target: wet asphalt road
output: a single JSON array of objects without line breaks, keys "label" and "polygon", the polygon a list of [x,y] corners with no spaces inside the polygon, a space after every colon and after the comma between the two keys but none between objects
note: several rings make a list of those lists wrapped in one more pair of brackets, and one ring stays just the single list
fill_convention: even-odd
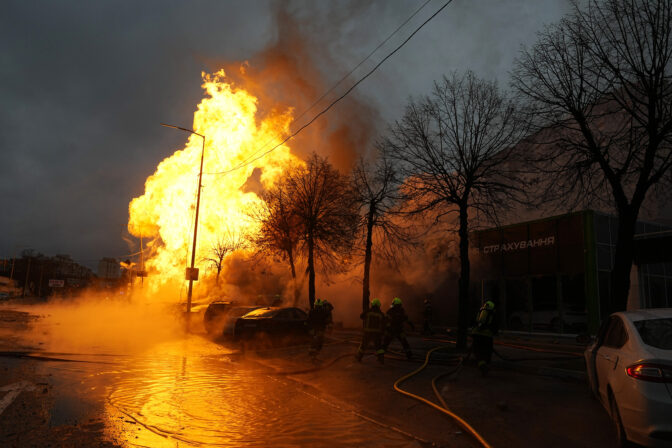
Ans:
[{"label": "wet asphalt road", "polygon": [[[113,339],[91,340],[78,336],[61,343],[61,351],[48,346],[36,351],[48,359],[0,357],[0,387],[25,387],[0,415],[0,446],[103,446],[189,447],[220,446],[402,447],[435,446],[467,447],[478,446],[454,422],[434,410],[391,391],[395,380],[419,365],[391,359],[382,367],[371,358],[358,365],[350,355],[357,346],[352,342],[325,346],[323,360],[343,358],[331,368],[293,376],[276,375],[277,371],[310,368],[305,348],[275,351],[261,356],[242,355],[236,346],[213,342],[198,334],[169,336],[151,340],[127,339],[138,345],[137,350],[118,350],[116,333],[112,345],[103,344]],[[466,365],[457,376],[443,380],[438,386],[452,410],[470,422],[494,446],[561,446],[610,447],[614,444],[609,419],[598,403],[591,399],[584,384],[525,374],[495,367],[486,381],[473,368]],[[52,340],[62,334],[56,325],[46,333],[39,331],[10,333],[14,350]],[[434,364],[403,387],[431,399],[430,379],[446,368]],[[436,342],[412,337],[411,344],[420,354]],[[0,403],[13,392],[5,390],[0,396]],[[356,332],[340,338],[356,338]]]},{"label": "wet asphalt road", "polygon": [[53,404],[50,417],[50,426],[70,425],[96,418],[103,418],[105,438],[123,446],[149,446],[153,447],[200,446],[240,447],[245,446],[314,446],[347,447],[363,445],[374,447],[395,447],[418,446],[414,440],[371,423],[303,391],[296,383],[276,376],[262,365],[242,360],[235,350],[193,335],[184,340],[169,341],[154,347],[150,354],[127,356],[75,356],[68,354],[59,356],[79,362],[38,362],[37,375],[50,378],[53,385]]}]

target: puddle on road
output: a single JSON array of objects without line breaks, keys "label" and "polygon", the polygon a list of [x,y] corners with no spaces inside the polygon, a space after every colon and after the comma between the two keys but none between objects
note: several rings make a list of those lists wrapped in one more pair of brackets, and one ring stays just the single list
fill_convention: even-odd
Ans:
[{"label": "puddle on road", "polygon": [[151,350],[151,355],[117,358],[113,365],[83,364],[53,367],[55,386],[61,393],[57,394],[52,419],[68,423],[83,411],[82,419],[102,415],[111,438],[123,446],[179,447],[308,446],[346,447],[364,445],[375,447],[395,447],[418,446],[407,438],[366,421],[348,412],[330,406],[302,392],[299,385],[266,374],[258,367],[232,362],[227,349],[197,337],[161,344]]}]

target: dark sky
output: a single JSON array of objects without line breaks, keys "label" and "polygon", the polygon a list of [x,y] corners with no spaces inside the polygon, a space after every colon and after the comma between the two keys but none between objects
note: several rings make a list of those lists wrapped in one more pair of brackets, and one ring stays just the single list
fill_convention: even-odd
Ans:
[{"label": "dark sky", "polygon": [[[125,239],[129,200],[142,194],[145,179],[153,173],[159,161],[185,145],[185,135],[159,126],[160,121],[190,126],[196,106],[202,97],[201,72],[211,72],[237,61],[259,62],[258,55],[282,40],[283,27],[279,25],[278,10],[290,17],[306,44],[305,51],[327,86],[345,74],[424,2],[397,0],[371,2],[339,1],[274,3],[262,1],[60,1],[5,0],[0,17],[0,223],[0,257],[10,257],[29,247],[47,255],[67,254],[93,268],[102,256],[119,257],[129,252]],[[542,24],[558,20],[567,7],[567,0],[522,0],[502,2],[494,0],[455,0],[355,91],[358,101],[376,111],[380,128],[400,115],[409,97],[428,92],[434,80],[454,70],[474,70],[479,76],[496,79],[506,88],[509,70],[521,44],[531,45]],[[444,3],[434,0],[372,58],[375,63]],[[354,74],[362,75],[371,62]],[[330,114],[338,115],[338,105]]]}]

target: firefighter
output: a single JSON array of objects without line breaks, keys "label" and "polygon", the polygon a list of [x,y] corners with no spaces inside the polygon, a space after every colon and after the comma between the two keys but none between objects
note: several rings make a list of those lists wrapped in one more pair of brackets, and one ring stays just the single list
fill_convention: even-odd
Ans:
[{"label": "firefighter", "polygon": [[483,375],[487,374],[493,350],[493,337],[497,332],[497,321],[495,311],[495,305],[493,301],[487,300],[481,307],[477,316],[476,324],[471,333],[473,341],[472,344],[472,350],[476,359],[478,367]]},{"label": "firefighter", "polygon": [[401,298],[395,297],[392,302],[391,306],[387,312],[387,325],[383,348],[385,351],[393,339],[398,339],[402,345],[403,348],[408,359],[412,359],[412,352],[404,332],[404,324],[407,323],[411,326],[412,330],[415,331],[415,326],[409,319],[402,305]]},{"label": "firefighter", "polygon": [[317,299],[313,307],[310,311],[308,317],[307,324],[309,328],[309,333],[311,337],[311,345],[309,351],[309,355],[314,361],[321,350],[324,342],[325,332],[328,326],[332,325],[332,314],[333,306],[326,300]]},{"label": "firefighter", "polygon": [[380,308],[381,304],[380,300],[374,298],[371,302],[370,307],[359,316],[363,321],[363,334],[361,343],[355,356],[357,361],[361,362],[365,350],[372,344],[374,348],[379,363],[384,364],[384,351],[382,342],[384,329],[386,324],[386,318]]},{"label": "firefighter", "polygon": [[432,336],[434,335],[434,331],[431,326],[431,320],[433,315],[433,311],[432,306],[428,298],[424,300],[423,317],[423,327],[422,334]]}]

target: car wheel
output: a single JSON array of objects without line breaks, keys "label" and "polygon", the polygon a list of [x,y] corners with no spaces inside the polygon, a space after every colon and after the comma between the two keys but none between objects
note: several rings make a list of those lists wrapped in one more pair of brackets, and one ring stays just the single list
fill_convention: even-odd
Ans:
[{"label": "car wheel", "polygon": [[616,447],[621,448],[626,448],[632,446],[627,439],[618,408],[615,398],[610,390],[609,394],[610,414],[614,426],[616,439]]}]

